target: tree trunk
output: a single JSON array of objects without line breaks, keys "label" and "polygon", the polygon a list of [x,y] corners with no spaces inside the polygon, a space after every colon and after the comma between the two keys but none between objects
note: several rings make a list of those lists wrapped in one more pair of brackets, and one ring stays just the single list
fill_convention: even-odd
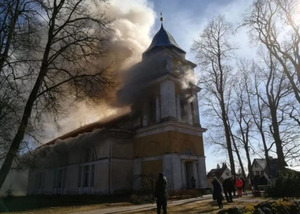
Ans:
[{"label": "tree trunk", "polygon": [[272,126],[271,130],[275,143],[276,147],[276,151],[278,159],[278,169],[280,170],[284,170],[286,165],[283,152],[282,143],[280,136],[280,134],[278,124],[276,111],[274,108],[270,107],[272,120]]},{"label": "tree trunk", "polygon": [[51,24],[48,33],[48,39],[47,43],[45,47],[44,53],[41,66],[40,71],[33,88],[30,94],[24,109],[23,115],[22,119],[18,128],[18,130],[14,138],[7,154],[4,161],[3,165],[1,166],[0,173],[0,189],[2,188],[3,182],[4,184],[6,178],[13,163],[13,161],[19,149],[21,143],[24,137],[25,132],[28,124],[28,122],[31,116],[33,106],[37,96],[43,80],[47,72],[48,66],[48,60],[52,42],[53,38],[53,34],[55,23],[54,19],[56,18],[52,17],[52,21],[50,22]]},{"label": "tree trunk", "polygon": [[234,139],[233,140],[233,136],[232,135],[232,140],[236,153],[238,159],[241,169],[243,177],[246,178],[246,176],[242,160],[240,156],[240,154]]},{"label": "tree trunk", "polygon": [[223,122],[225,135],[226,139],[226,144],[229,158],[231,171],[232,174],[235,178],[236,173],[235,170],[235,166],[234,161],[232,148],[231,141],[230,128],[227,122],[227,119],[225,111],[224,103],[221,103],[222,114],[222,118]]}]

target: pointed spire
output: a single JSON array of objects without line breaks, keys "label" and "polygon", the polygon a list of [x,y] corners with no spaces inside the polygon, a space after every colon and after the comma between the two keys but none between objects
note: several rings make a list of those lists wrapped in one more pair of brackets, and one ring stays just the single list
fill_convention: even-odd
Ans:
[{"label": "pointed spire", "polygon": [[156,33],[150,45],[147,50],[143,53],[143,55],[147,55],[152,50],[158,48],[169,48],[173,49],[173,48],[180,52],[180,53],[185,54],[185,51],[182,50],[176,42],[171,34],[164,29],[163,24],[163,15],[161,11],[160,16],[161,26],[160,30]]}]

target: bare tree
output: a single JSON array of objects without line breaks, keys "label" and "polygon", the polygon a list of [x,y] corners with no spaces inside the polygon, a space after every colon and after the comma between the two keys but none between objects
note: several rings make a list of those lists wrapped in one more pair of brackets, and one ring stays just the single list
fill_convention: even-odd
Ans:
[{"label": "bare tree", "polygon": [[[245,75],[252,74],[252,81],[245,81],[245,89],[249,108],[249,112],[252,116],[253,122],[260,136],[260,140],[261,140],[263,147],[264,154],[266,161],[266,168],[268,173],[271,172],[270,165],[269,153],[274,143],[269,144],[267,138],[268,128],[266,128],[266,126],[268,118],[268,109],[267,111],[266,105],[262,104],[262,102],[259,95],[261,93],[260,90],[260,79],[258,73],[261,73],[260,72],[257,65],[253,62],[250,64],[246,64],[242,66],[242,70]],[[250,78],[246,79],[250,80]]]},{"label": "bare tree", "polygon": [[241,153],[240,152],[239,147],[236,142],[236,138],[234,134],[232,132],[232,126],[230,131],[231,135],[231,138],[234,149],[233,150],[236,154],[240,167],[243,177],[246,178],[246,175],[243,162],[242,159]]},{"label": "bare tree", "polygon": [[34,17],[37,13],[32,10],[32,4],[29,4],[29,0],[4,0],[0,2],[0,128],[0,142],[1,146],[0,153],[0,160],[3,161],[8,150],[14,134],[13,130],[16,130],[20,117],[20,112],[22,108],[23,98],[23,92],[24,90],[18,82],[22,80],[24,73],[17,72],[21,67],[25,68],[30,60],[29,52],[38,46],[34,44],[38,41],[38,35],[34,33],[34,26],[39,25]]},{"label": "bare tree", "polygon": [[[252,165],[250,154],[251,149],[250,142],[250,135],[253,124],[253,119],[251,114],[250,114],[245,85],[248,81],[248,77],[247,73],[243,72],[243,68],[238,70],[240,74],[240,79],[236,81],[237,83],[234,88],[235,88],[235,98],[232,104],[232,108],[231,110],[234,116],[234,118],[236,122],[235,130],[236,130],[234,135],[233,133],[233,136],[239,143],[242,147],[246,155],[248,171],[251,178],[253,175],[252,176],[251,163]],[[240,161],[241,168],[243,173],[246,178],[245,174],[242,161]],[[238,150],[237,147],[236,150]]]},{"label": "bare tree", "polygon": [[23,96],[24,104],[18,126],[12,140],[4,161],[0,170],[0,185],[1,187],[12,165],[14,159],[19,149],[25,133],[29,125],[33,118],[40,118],[43,114],[51,112],[54,116],[61,112],[62,103],[67,99],[81,99],[87,96],[92,98],[98,95],[111,81],[108,70],[103,64],[104,44],[108,30],[108,22],[98,6],[102,1],[98,1],[99,4],[93,7],[98,7],[98,11],[92,9],[92,4],[98,2],[79,0],[58,0],[48,1],[38,0],[36,1],[29,1],[25,4],[32,4],[32,10],[35,10],[40,16],[35,18],[40,21],[39,33],[41,38],[38,42],[39,48],[32,55],[31,63],[17,70],[13,70],[13,75],[22,74],[22,81],[18,81],[25,92]]},{"label": "bare tree", "polygon": [[260,73],[262,74],[262,78],[267,81],[261,82],[261,87],[264,87],[265,96],[262,94],[257,94],[260,98],[260,99],[266,107],[267,105],[270,116],[270,124],[269,128],[273,138],[276,148],[276,152],[278,159],[278,167],[280,170],[284,169],[286,165],[284,152],[283,151],[283,145],[282,136],[280,128],[285,120],[283,113],[280,109],[283,103],[284,106],[285,101],[284,99],[289,96],[291,92],[291,88],[289,86],[284,73],[283,74],[279,68],[278,63],[271,54],[265,54],[263,57],[264,61],[267,66],[267,69],[260,69]]},{"label": "bare tree", "polygon": [[285,75],[292,87],[293,91],[298,103],[300,103],[300,54],[299,50],[300,40],[300,24],[296,21],[299,11],[297,11],[298,1],[296,0],[258,0],[253,3],[251,13],[244,19],[244,24],[250,27],[252,38],[262,43],[280,64]]},{"label": "bare tree", "polygon": [[232,70],[229,61],[233,51],[233,46],[227,41],[231,33],[231,25],[225,21],[224,17],[219,16],[208,23],[203,31],[200,35],[198,40],[194,41],[192,48],[192,50],[196,55],[196,57],[202,69],[202,75],[200,85],[202,89],[202,93],[208,105],[212,109],[213,113],[221,123],[224,131],[224,135],[226,139],[226,146],[228,153],[232,174],[235,175],[235,169],[230,130],[228,115],[228,107],[230,100],[230,79]]}]

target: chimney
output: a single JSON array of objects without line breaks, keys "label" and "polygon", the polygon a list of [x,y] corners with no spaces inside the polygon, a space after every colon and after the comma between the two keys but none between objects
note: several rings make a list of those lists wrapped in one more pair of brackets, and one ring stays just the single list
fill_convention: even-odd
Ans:
[{"label": "chimney", "polygon": [[222,164],[222,168],[225,169],[227,168],[227,166],[225,162]]}]

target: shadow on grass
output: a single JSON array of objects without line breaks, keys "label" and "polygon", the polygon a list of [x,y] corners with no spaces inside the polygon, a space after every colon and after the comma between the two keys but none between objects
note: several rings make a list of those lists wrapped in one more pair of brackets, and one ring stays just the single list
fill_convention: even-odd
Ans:
[{"label": "shadow on grass", "polygon": [[64,207],[73,206],[92,205],[104,203],[128,202],[129,202],[129,196],[105,196],[83,195],[75,195],[73,196],[32,196],[12,197],[0,198],[0,212],[8,212],[25,211],[39,209],[43,208],[58,207],[62,206]]}]

